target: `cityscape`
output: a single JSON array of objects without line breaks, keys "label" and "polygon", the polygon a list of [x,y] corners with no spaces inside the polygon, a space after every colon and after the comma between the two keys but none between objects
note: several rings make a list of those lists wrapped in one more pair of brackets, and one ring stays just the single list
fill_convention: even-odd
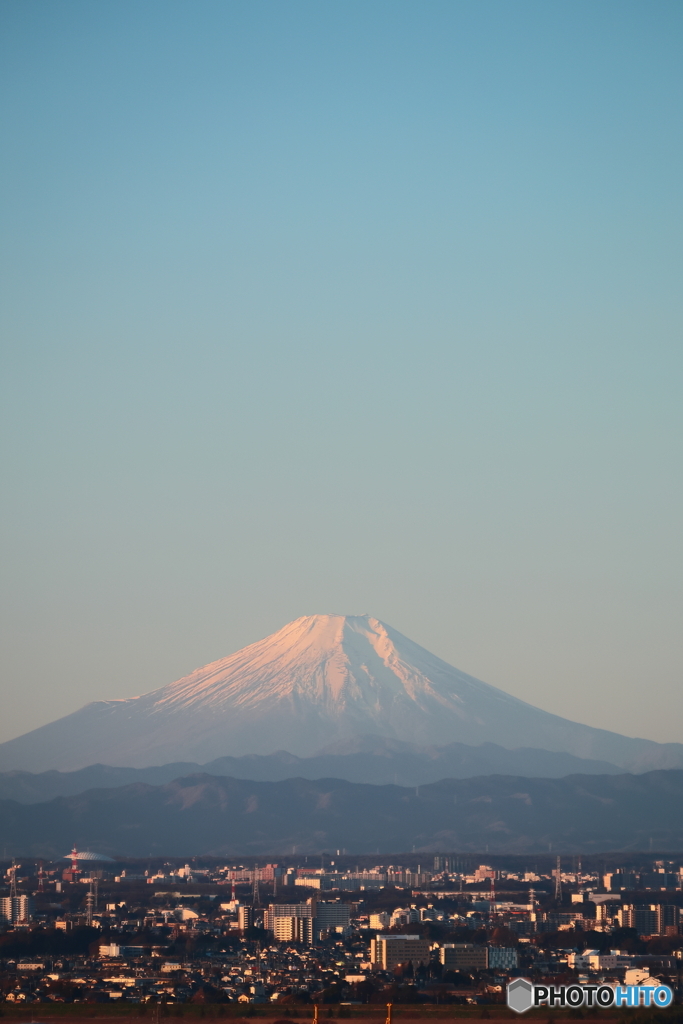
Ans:
[{"label": "cityscape", "polygon": [[424,864],[411,855],[403,863],[358,865],[342,854],[276,863],[113,863],[74,849],[59,863],[10,864],[4,872],[5,892],[0,903],[0,992],[13,1013],[39,1004],[112,1005],[131,1013],[157,1009],[244,1015],[269,1006],[282,1017],[317,1006],[340,1016],[382,1004],[460,1008],[462,1012],[504,1004],[506,985],[516,977],[604,985],[669,985],[680,998],[683,939],[680,928],[683,862],[630,856],[626,862],[598,863],[596,858],[545,858],[535,865],[496,866],[458,855],[437,855]]}]

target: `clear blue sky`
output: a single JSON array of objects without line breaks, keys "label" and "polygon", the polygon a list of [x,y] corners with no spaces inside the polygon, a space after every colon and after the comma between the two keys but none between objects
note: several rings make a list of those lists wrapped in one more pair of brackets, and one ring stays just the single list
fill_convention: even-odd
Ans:
[{"label": "clear blue sky", "polygon": [[681,96],[683,7],[678,0],[447,0],[235,0],[5,0],[1,6],[2,176],[3,658],[1,740],[99,698],[133,696],[258,639],[303,613],[373,613],[464,670],[552,711],[629,734],[683,741],[682,632]]}]

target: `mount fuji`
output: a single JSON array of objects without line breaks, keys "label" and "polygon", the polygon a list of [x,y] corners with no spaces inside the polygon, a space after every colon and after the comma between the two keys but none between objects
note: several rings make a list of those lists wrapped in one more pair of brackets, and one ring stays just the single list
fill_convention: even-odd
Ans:
[{"label": "mount fuji", "polygon": [[603,760],[632,772],[683,766],[683,746],[631,738],[570,721],[537,708],[456,669],[379,620],[368,616],[315,615],[299,618],[272,635],[175,682],[131,699],[94,702],[63,718],[0,745],[0,770],[75,770],[97,762],[116,766],[145,767],[170,761],[188,760],[203,763],[226,755],[269,754],[280,749],[305,757],[323,748],[352,753],[363,736],[383,737],[386,743],[406,743],[423,747],[459,742],[471,745],[494,743],[509,749],[525,746]]}]

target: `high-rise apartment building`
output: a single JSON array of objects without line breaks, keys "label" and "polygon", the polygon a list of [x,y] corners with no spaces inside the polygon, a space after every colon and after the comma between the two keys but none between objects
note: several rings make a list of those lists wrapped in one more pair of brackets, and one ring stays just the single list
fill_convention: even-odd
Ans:
[{"label": "high-rise apartment building", "polygon": [[33,915],[33,902],[29,896],[24,894],[20,895],[0,898],[0,919],[8,922],[15,923],[27,922],[31,920]]},{"label": "high-rise apartment building", "polygon": [[656,904],[646,905],[624,904],[617,913],[620,926],[624,928],[633,928],[641,935],[677,935],[679,930],[680,912],[678,906],[669,904]]},{"label": "high-rise apartment building", "polygon": [[316,900],[312,899],[305,903],[299,904],[271,904],[268,910],[264,912],[264,927],[273,933],[276,941],[285,942],[297,942],[309,945],[313,944],[315,937]]},{"label": "high-rise apartment building", "polygon": [[327,902],[321,901],[316,903],[315,912],[315,929],[318,936],[326,932],[333,931],[343,930],[348,928],[350,923],[350,909],[348,905],[338,902]]},{"label": "high-rise apartment building", "polygon": [[238,928],[245,931],[253,926],[253,908],[250,906],[240,906],[238,909]]},{"label": "high-rise apartment building", "polygon": [[276,941],[281,942],[294,942],[312,946],[314,939],[314,919],[295,916],[276,916],[273,920],[272,930]]},{"label": "high-rise apartment building", "polygon": [[667,904],[660,904],[658,907],[658,934],[663,935],[677,935],[679,932],[680,918],[680,909],[677,905]]},{"label": "high-rise apartment building", "polygon": [[277,941],[296,942],[311,944],[324,933],[335,930],[342,930],[348,928],[350,923],[350,905],[334,901],[326,902],[318,901],[313,897],[304,903],[292,904],[271,904],[264,914],[264,927],[273,933]]}]

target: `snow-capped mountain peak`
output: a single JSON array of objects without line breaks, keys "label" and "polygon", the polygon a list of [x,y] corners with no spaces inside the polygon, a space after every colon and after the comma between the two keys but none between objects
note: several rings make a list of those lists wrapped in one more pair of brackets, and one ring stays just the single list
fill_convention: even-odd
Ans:
[{"label": "snow-capped mountain peak", "polygon": [[66,717],[0,746],[0,769],[76,768],[95,763],[139,767],[183,760],[204,763],[224,755],[265,754],[285,750],[300,757],[370,735],[426,747],[459,742],[473,745],[489,742],[508,748],[531,747],[609,761],[620,766],[668,767],[680,765],[683,748],[623,737],[549,714],[456,669],[374,617],[327,614],[300,617],[268,637],[162,687],[132,699],[95,702]]},{"label": "snow-capped mountain peak", "polygon": [[[329,615],[310,615],[295,620],[276,633],[229,656],[196,670],[182,679],[136,699],[159,710],[196,709],[206,707],[238,710],[259,715],[283,704],[306,704],[334,717],[350,714],[368,716],[367,728],[378,715],[386,721],[398,703],[426,713],[434,703],[457,710],[463,703],[463,697],[453,685],[454,672],[465,685],[470,680],[374,617]],[[507,695],[479,682],[486,693],[497,692],[502,700],[515,701]]]}]

